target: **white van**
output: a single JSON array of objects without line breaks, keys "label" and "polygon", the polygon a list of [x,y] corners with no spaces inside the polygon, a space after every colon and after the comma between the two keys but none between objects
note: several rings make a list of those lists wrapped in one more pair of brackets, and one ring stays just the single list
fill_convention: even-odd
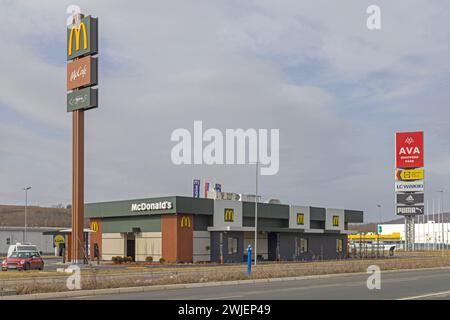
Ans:
[{"label": "white van", "polygon": [[10,257],[13,252],[37,252],[39,253],[37,246],[30,243],[15,243],[17,244],[11,245],[9,246],[8,250],[7,257]]}]

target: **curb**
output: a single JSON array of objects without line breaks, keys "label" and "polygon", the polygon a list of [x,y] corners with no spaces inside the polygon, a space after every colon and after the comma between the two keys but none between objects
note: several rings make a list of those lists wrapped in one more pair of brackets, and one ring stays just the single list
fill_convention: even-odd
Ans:
[{"label": "curb", "polygon": [[[113,288],[101,289],[93,289],[72,291],[56,292],[42,293],[22,295],[0,296],[0,300],[39,300],[69,298],[76,297],[93,296],[109,294],[115,294],[134,293],[156,291],[182,289],[186,289],[221,286],[277,282],[300,280],[319,279],[338,277],[346,277],[362,275],[367,275],[367,272],[359,272],[355,273],[344,273],[317,275],[290,277],[273,278],[253,279],[243,280],[223,281],[219,281],[200,283],[194,283],[176,284],[162,285],[131,287]],[[450,269],[450,267],[431,267],[429,268],[382,270],[382,272],[390,273],[403,272],[426,271]]]}]

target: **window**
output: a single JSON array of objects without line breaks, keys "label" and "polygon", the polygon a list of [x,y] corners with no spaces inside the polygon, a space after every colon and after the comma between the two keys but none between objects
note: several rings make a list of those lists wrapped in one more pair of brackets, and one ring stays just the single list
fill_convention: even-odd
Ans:
[{"label": "window", "polygon": [[302,238],[300,240],[300,253],[307,253],[308,251],[308,239]]},{"label": "window", "polygon": [[297,225],[304,225],[304,214],[302,213],[297,213]]},{"label": "window", "polygon": [[237,238],[229,237],[228,240],[228,254],[234,254],[238,252],[238,240]]},{"label": "window", "polygon": [[343,240],[341,239],[337,239],[336,244],[337,242],[336,248],[337,252],[343,252]]},{"label": "window", "polygon": [[334,227],[338,227],[339,225],[339,216],[333,216],[332,219],[332,224]]}]

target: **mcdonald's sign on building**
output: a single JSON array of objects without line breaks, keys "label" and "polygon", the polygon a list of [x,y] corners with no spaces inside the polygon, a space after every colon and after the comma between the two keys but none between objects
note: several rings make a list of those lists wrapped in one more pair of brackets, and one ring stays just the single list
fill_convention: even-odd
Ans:
[{"label": "mcdonald's sign on building", "polygon": [[234,222],[234,209],[230,208],[225,208],[224,211],[224,221],[229,222]]},{"label": "mcdonald's sign on building", "polygon": [[191,226],[191,220],[189,216],[182,216],[180,226],[183,228],[190,228]]},{"label": "mcdonald's sign on building", "polygon": [[338,227],[339,225],[339,216],[333,216],[332,219],[332,224],[334,227]]},{"label": "mcdonald's sign on building", "polygon": [[71,60],[75,58],[98,53],[98,19],[88,16],[80,20],[80,22],[67,26],[67,60]]},{"label": "mcdonald's sign on building", "polygon": [[304,214],[302,213],[298,213],[297,216],[297,225],[304,225]]}]

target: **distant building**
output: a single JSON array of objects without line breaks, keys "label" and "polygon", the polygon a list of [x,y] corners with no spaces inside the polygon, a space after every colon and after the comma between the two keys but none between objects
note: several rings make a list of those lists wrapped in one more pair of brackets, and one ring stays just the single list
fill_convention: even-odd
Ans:
[{"label": "distant building", "polygon": [[[27,242],[31,243],[37,246],[39,250],[43,252],[44,255],[54,255],[55,253],[53,237],[52,235],[45,235],[42,233],[46,232],[61,229],[59,228],[49,228],[31,227],[27,227]],[[9,245],[24,242],[25,228],[23,227],[8,227],[0,226],[0,255],[5,256],[8,251]]]}]

